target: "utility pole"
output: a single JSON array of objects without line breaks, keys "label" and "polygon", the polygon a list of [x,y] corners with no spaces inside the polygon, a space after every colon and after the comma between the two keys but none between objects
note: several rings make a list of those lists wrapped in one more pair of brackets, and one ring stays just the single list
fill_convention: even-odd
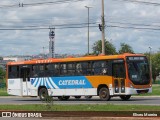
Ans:
[{"label": "utility pole", "polygon": [[89,54],[89,9],[93,7],[88,6],[84,6],[88,9],[88,56]]},{"label": "utility pole", "polygon": [[152,74],[152,62],[151,57],[152,47],[149,47],[150,50],[149,55],[150,64],[150,68],[151,80],[153,83]]},{"label": "utility pole", "polygon": [[105,24],[104,11],[104,0],[102,0],[102,16],[101,20],[102,24],[102,54],[105,55]]}]

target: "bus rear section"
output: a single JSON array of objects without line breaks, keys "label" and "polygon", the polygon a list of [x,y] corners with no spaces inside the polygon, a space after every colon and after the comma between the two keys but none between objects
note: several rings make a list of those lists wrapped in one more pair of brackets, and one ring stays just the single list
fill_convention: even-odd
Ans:
[{"label": "bus rear section", "polygon": [[7,80],[7,87],[8,85],[7,90],[8,94],[12,95],[21,96],[31,96],[31,89],[30,76],[29,78],[30,74],[30,69],[28,68],[21,68],[21,67],[17,65],[12,65],[14,66],[8,66],[7,69],[7,75],[8,73]]}]

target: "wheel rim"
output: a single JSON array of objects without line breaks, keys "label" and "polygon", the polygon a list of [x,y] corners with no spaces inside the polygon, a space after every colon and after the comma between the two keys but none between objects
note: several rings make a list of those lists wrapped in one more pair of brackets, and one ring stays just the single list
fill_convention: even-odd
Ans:
[{"label": "wheel rim", "polygon": [[47,94],[43,91],[41,95],[41,98],[44,99],[46,95],[44,94]]},{"label": "wheel rim", "polygon": [[44,89],[42,89],[40,93],[40,98],[43,100],[45,100],[47,96],[48,95],[46,90]]},{"label": "wheel rim", "polygon": [[101,94],[102,99],[103,98],[106,98],[107,97],[107,93],[104,89]]},{"label": "wheel rim", "polygon": [[110,100],[110,96],[108,88],[104,88],[106,87],[102,88],[101,88],[99,92],[99,95],[100,99],[104,101],[105,100],[106,101]]}]

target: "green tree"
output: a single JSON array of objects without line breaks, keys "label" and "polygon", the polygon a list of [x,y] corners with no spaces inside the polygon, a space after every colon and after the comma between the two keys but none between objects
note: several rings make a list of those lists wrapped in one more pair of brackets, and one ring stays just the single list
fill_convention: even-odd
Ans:
[{"label": "green tree", "polygon": [[134,52],[131,46],[125,43],[121,43],[120,45],[119,54],[126,53],[134,53]]},{"label": "green tree", "polygon": [[2,82],[4,80],[6,72],[5,73],[5,69],[4,71],[0,66],[0,82]]},{"label": "green tree", "polygon": [[[108,41],[105,41],[105,54],[108,55],[116,54],[116,49],[113,44]],[[95,42],[92,49],[93,49],[93,54],[98,54],[102,53],[102,42],[103,41],[99,40]]]},{"label": "green tree", "polygon": [[160,71],[160,53],[156,53],[156,54],[151,55],[152,67],[152,74],[153,82],[155,82],[157,76],[159,75]]}]

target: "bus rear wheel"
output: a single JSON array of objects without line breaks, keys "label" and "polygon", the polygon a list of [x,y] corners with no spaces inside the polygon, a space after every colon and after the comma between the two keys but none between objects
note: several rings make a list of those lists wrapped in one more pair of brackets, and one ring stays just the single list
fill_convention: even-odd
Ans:
[{"label": "bus rear wheel", "polygon": [[131,95],[121,95],[120,98],[125,101],[130,99]]},{"label": "bus rear wheel", "polygon": [[99,96],[101,100],[105,101],[109,101],[111,97],[110,96],[108,88],[104,87],[100,89],[99,92]]},{"label": "bus rear wheel", "polygon": [[46,100],[48,96],[48,92],[46,88],[41,88],[39,91],[39,96],[40,100],[45,101]]},{"label": "bus rear wheel", "polygon": [[67,100],[71,97],[69,96],[59,96],[58,99],[62,101]]}]

